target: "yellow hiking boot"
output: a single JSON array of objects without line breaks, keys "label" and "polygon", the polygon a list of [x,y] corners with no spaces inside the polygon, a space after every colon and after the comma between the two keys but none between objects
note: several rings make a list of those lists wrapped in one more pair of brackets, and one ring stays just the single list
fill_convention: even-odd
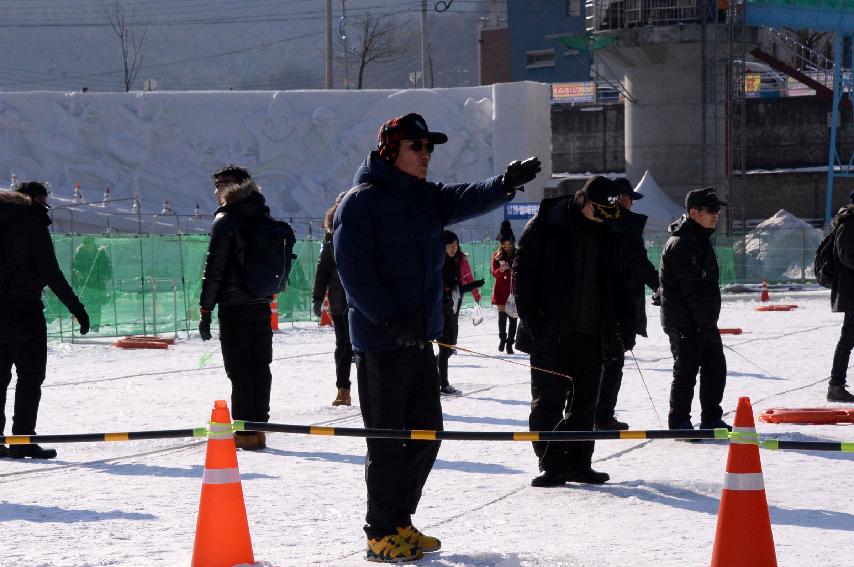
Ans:
[{"label": "yellow hiking boot", "polygon": [[373,562],[379,562],[396,563],[421,559],[424,554],[420,548],[406,541],[399,535],[388,535],[381,538],[372,538],[368,540],[366,559]]},{"label": "yellow hiking boot", "polygon": [[438,551],[441,547],[441,543],[439,539],[431,536],[425,535],[412,525],[404,527],[398,527],[397,530],[398,534],[409,544],[415,545],[425,552],[431,552]]}]

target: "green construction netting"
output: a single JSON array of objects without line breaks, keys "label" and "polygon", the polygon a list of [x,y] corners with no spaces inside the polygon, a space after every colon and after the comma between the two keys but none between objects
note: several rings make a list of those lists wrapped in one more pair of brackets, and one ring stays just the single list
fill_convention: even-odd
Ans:
[{"label": "green construction netting", "polygon": [[[57,256],[61,267],[90,314],[93,336],[120,336],[130,334],[182,334],[194,331],[198,320],[198,301],[208,237],[204,235],[87,235],[55,234],[53,238]],[[311,295],[316,265],[322,242],[315,239],[299,240],[294,248],[297,256],[286,292],[278,298],[279,325],[286,325],[290,322],[316,320],[311,311]],[[487,282],[481,290],[485,305],[489,304],[494,280],[491,276],[491,257],[497,246],[493,239],[462,244],[475,276]],[[726,240],[719,236],[716,244],[722,284],[756,280],[744,269],[745,261],[737,252],[739,238]],[[50,291],[45,291],[45,309],[49,335],[55,338],[72,338],[78,330],[66,309]],[[657,266],[667,234],[647,234],[647,246],[650,259]],[[795,273],[805,274],[814,254],[814,248],[792,252],[791,256],[803,259],[800,272],[795,265]],[[472,306],[473,298],[467,293],[464,306]]]}]

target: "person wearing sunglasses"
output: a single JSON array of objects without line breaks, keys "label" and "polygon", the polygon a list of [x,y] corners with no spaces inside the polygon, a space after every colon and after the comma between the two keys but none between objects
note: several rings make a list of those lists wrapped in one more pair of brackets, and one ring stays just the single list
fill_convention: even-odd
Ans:
[{"label": "person wearing sunglasses", "polygon": [[[426,180],[434,149],[449,139],[444,133],[429,130],[423,116],[413,113],[387,120],[379,130],[377,147],[359,167],[351,189],[334,215],[333,252],[348,302],[350,335],[357,362],[358,395],[365,428],[439,430],[443,428],[438,366],[430,341],[443,335],[443,269],[447,254],[442,232],[446,225],[461,222],[499,207],[513,198],[517,190],[534,179],[541,168],[537,158],[509,163],[504,174],[471,183],[444,184]],[[366,557],[370,561],[391,562],[414,560],[441,547],[438,539],[422,534],[411,522],[439,449],[439,442],[367,439],[366,476],[368,498],[365,531],[368,539]]]},{"label": "person wearing sunglasses", "polygon": [[716,229],[721,209],[726,203],[721,201],[712,187],[689,191],[685,200],[686,214],[669,226],[670,236],[662,252],[659,275],[661,286],[661,325],[668,336],[674,361],[668,421],[669,429],[693,429],[691,409],[698,372],[700,376],[700,429],[729,428],[723,421],[721,404],[726,382],[726,361],[717,324],[721,307],[718,264],[711,238]]},{"label": "person wearing sunglasses", "polygon": [[[536,215],[528,222],[519,240],[513,266],[514,295],[520,322],[517,334],[517,350],[530,354],[532,398],[529,425],[531,431],[574,430],[592,431],[603,362],[623,354],[616,323],[630,316],[621,303],[614,301],[616,284],[621,211],[616,203],[618,188],[611,179],[594,175],[575,194],[543,200]],[[530,481],[533,487],[557,487],[569,482],[600,484],[609,481],[609,474],[591,469],[594,441],[579,442],[533,442],[540,474]]]}]

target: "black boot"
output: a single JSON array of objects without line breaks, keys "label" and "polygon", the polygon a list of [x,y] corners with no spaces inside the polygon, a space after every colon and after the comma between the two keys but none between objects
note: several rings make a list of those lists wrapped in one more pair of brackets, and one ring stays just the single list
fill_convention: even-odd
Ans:
[{"label": "black boot", "polygon": [[504,351],[507,338],[507,334],[506,330],[508,315],[503,311],[499,311],[498,319],[499,333],[500,342],[499,345],[498,350],[502,352]]},{"label": "black boot", "polygon": [[512,347],[515,342],[515,338],[517,326],[518,319],[510,317],[509,320],[509,328],[507,336],[506,347],[506,353],[511,355],[515,353],[514,352]]},{"label": "black boot", "polygon": [[589,467],[584,469],[578,469],[576,468],[570,469],[563,475],[566,482],[574,482],[592,484],[603,484],[609,480],[610,476],[606,473],[596,471]]},{"label": "black boot", "polygon": [[854,394],[848,392],[844,384],[830,384],[828,388],[827,397],[827,401],[838,402],[854,402]]},{"label": "black boot", "polygon": [[544,471],[530,482],[532,487],[552,487],[561,486],[566,483],[566,477],[562,474],[550,471]]},{"label": "black boot", "polygon": [[34,459],[53,459],[58,455],[55,449],[45,449],[36,444],[31,444],[29,445],[11,445],[9,448],[9,457],[16,459],[26,458],[26,457]]}]

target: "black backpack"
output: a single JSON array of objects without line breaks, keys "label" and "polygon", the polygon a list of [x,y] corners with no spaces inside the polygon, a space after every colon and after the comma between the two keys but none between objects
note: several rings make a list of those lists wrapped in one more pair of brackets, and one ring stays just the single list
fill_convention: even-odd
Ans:
[{"label": "black backpack", "polygon": [[269,297],[284,290],[287,284],[293,261],[296,257],[293,253],[295,238],[293,231],[288,223],[270,218],[254,221],[245,230],[246,243],[244,259],[244,280],[248,293],[259,298]]},{"label": "black backpack", "polygon": [[836,230],[834,229],[827,235],[822,240],[817,249],[814,261],[814,274],[816,279],[819,284],[826,288],[832,288],[838,272],[837,263],[835,255],[835,244]]}]

